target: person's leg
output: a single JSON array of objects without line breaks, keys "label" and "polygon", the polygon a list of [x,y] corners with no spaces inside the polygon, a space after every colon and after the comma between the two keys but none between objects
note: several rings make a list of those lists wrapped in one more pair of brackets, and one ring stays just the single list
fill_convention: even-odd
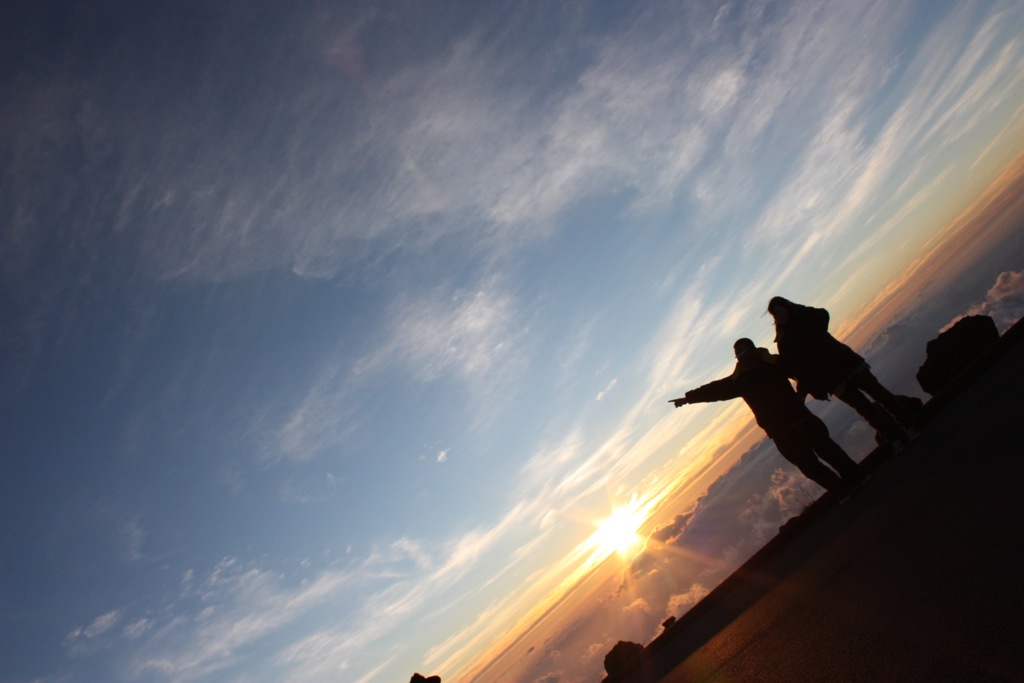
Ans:
[{"label": "person's leg", "polygon": [[849,384],[874,398],[898,422],[905,428],[911,425],[914,412],[908,406],[908,402],[912,401],[911,397],[903,397],[894,394],[884,387],[867,367],[849,379]]},{"label": "person's leg", "polygon": [[855,386],[848,381],[841,393],[835,394],[836,398],[851,406],[877,431],[890,443],[906,438],[906,432],[890,415],[876,405]]},{"label": "person's leg", "polygon": [[832,439],[824,422],[815,417],[807,421],[805,432],[810,444],[817,456],[835,470],[845,482],[853,486],[859,485],[863,479],[859,466],[845,451],[841,446]]},{"label": "person's leg", "polygon": [[785,435],[772,437],[782,457],[794,465],[807,477],[827,490],[841,495],[848,492],[849,486],[837,474],[827,467],[816,457],[810,444],[802,433],[795,431],[791,431]]}]

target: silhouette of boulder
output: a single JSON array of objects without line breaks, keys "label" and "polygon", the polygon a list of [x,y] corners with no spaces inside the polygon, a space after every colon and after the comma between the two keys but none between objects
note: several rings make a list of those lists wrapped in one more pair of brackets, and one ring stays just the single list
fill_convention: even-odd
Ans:
[{"label": "silhouette of boulder", "polygon": [[434,675],[429,677],[425,677],[421,674],[418,673],[414,673],[410,680],[410,683],[441,683],[441,679],[440,676]]},{"label": "silhouette of boulder", "polygon": [[639,656],[644,650],[643,646],[636,643],[625,641],[619,641],[606,656],[604,660],[604,665],[605,669],[610,676],[625,673],[633,669],[637,665]]},{"label": "silhouette of boulder", "polygon": [[999,332],[991,316],[975,315],[965,317],[934,339],[927,343],[925,363],[919,369],[916,376],[919,384],[924,391],[934,396],[974,360],[999,340]]}]

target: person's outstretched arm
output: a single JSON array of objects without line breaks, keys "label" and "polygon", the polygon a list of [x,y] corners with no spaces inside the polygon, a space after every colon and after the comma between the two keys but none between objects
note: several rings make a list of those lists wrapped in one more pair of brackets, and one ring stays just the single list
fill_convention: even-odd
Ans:
[{"label": "person's outstretched arm", "polygon": [[685,404],[693,404],[734,399],[740,397],[740,385],[730,376],[712,382],[687,392],[684,397],[670,400],[677,408]]}]

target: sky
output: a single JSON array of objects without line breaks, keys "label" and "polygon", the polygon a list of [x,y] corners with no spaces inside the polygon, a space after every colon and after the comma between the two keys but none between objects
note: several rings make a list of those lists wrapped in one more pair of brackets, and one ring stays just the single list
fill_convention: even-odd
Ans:
[{"label": "sky", "polygon": [[[927,399],[913,380],[927,341],[963,314],[989,314],[1003,331],[1024,313],[1024,9],[1019,2],[419,2],[12,2],[0,6],[0,681],[4,683],[122,681],[406,681],[415,671],[453,681],[579,682],[601,680],[604,656],[618,640],[651,641],[666,617],[681,615],[822,492],[779,457],[740,402],[673,408],[665,401],[732,371],[732,341],[745,336],[774,351],[767,301],[773,294],[829,309],[835,334],[864,352],[887,387]],[[810,403],[856,460],[870,450],[873,435],[842,404]]]}]

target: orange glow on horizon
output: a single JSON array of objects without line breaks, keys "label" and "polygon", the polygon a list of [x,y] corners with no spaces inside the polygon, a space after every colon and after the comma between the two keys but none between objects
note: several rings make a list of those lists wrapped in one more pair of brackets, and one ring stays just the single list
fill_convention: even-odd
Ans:
[{"label": "orange glow on horizon", "polygon": [[946,282],[963,272],[978,255],[1003,236],[1008,229],[1016,229],[1014,224],[1000,224],[997,218],[1024,195],[1024,153],[1021,153],[1000,173],[984,192],[943,228],[911,263],[885,286],[855,315],[838,327],[837,335],[858,348],[887,325],[916,298],[922,298],[937,283]]},{"label": "orange glow on horizon", "polygon": [[[744,407],[734,406],[725,410],[681,448],[676,458],[664,465],[660,477],[644,482],[645,496],[634,495],[630,502],[614,508],[608,518],[601,522],[587,522],[602,529],[607,528],[608,545],[596,541],[606,533],[597,529],[586,539],[565,555],[547,571],[532,578],[537,587],[551,585],[540,600],[532,591],[525,594],[532,605],[521,617],[501,626],[495,633],[490,646],[480,651],[468,644],[437,661],[438,667],[452,670],[459,680],[479,680],[509,666],[526,651],[529,644],[542,640],[555,615],[574,612],[594,588],[614,573],[621,573],[645,547],[650,529],[644,530],[668,509],[686,508],[698,494],[764,435]],[[636,536],[637,542],[620,553],[612,547],[611,537],[630,540],[628,530]],[[475,644],[486,638],[483,633],[476,632]],[[650,444],[638,445],[639,449],[650,448]],[[618,562],[608,561],[618,554]],[[685,457],[686,463],[679,463],[679,457]]]}]

